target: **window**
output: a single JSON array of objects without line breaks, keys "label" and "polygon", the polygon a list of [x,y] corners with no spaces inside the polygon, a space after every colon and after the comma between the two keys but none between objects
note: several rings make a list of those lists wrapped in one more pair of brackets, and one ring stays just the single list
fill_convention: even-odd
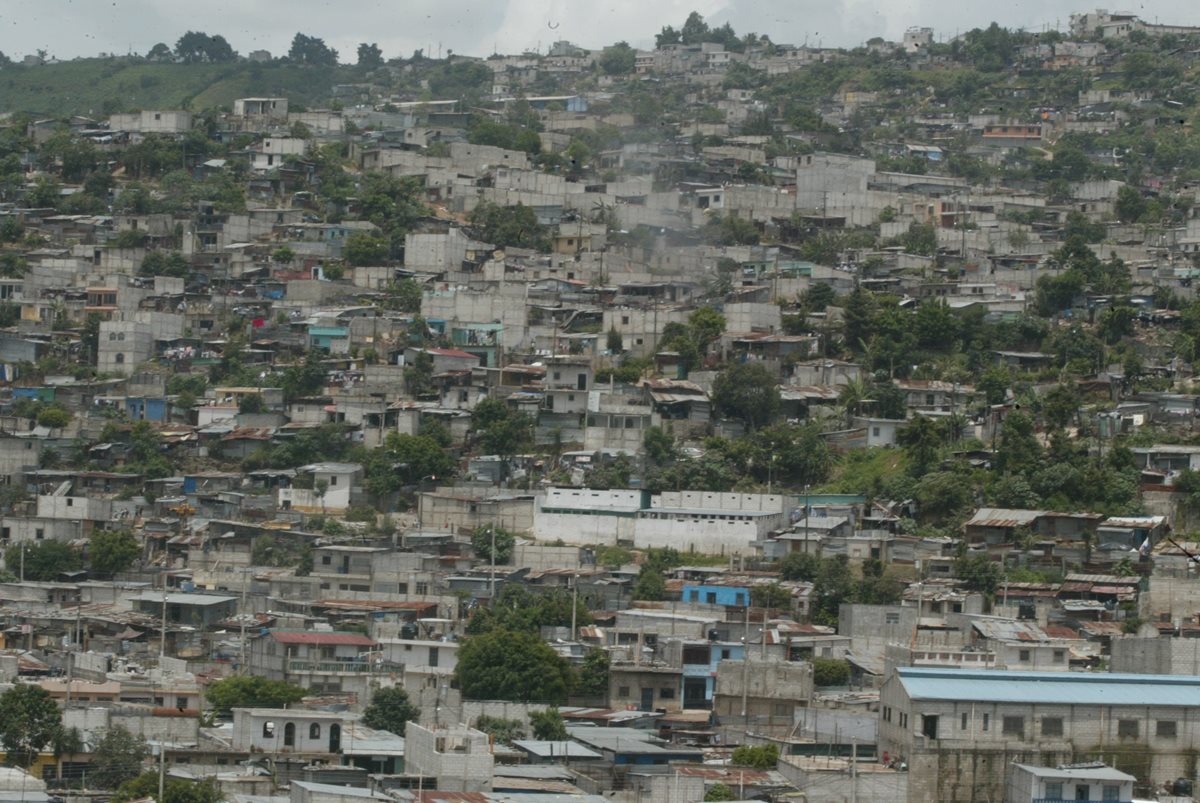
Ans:
[{"label": "window", "polygon": [[264,738],[274,738],[275,732],[275,723],[272,721],[267,721],[263,723],[262,734]]},{"label": "window", "polygon": [[1061,737],[1063,734],[1063,719],[1059,717],[1043,717],[1041,725],[1041,732],[1042,736],[1051,737]]},{"label": "window", "polygon": [[290,722],[285,724],[284,735],[284,743],[285,747],[291,747],[295,745],[295,724]]},{"label": "window", "polygon": [[1031,652],[1032,651],[1023,649],[1024,650],[1019,650],[1019,662],[1030,662]]},{"label": "window", "polygon": [[1132,719],[1123,719],[1118,721],[1117,734],[1119,738],[1137,738],[1139,733],[1139,725],[1138,720]]},{"label": "window", "polygon": [[1065,650],[1055,650],[1053,654],[1055,662],[1062,662],[1065,658]]},{"label": "window", "polygon": [[989,731],[990,725],[990,715],[985,712],[982,716],[982,731],[986,732]]},{"label": "window", "polygon": [[1120,789],[1118,785],[1105,784],[1102,789],[1102,801],[1120,801]]},{"label": "window", "polygon": [[1156,724],[1156,736],[1163,738],[1175,738],[1177,734],[1177,723],[1173,720],[1159,720]]},{"label": "window", "polygon": [[879,437],[880,433],[880,427],[876,426],[873,429],[872,433],[873,437]]},{"label": "window", "polygon": [[966,730],[968,725],[968,713],[961,713],[961,719],[960,730]]},{"label": "window", "polygon": [[1019,716],[1004,716],[1002,719],[1002,734],[1023,737],[1024,733],[1024,718]]},{"label": "window", "polygon": [[629,696],[629,686],[620,686],[618,689],[618,696],[623,698]]},{"label": "window", "polygon": [[309,730],[309,739],[321,739],[321,727],[319,723],[311,723]]},{"label": "window", "polygon": [[440,648],[434,647],[430,647],[429,650],[428,660],[430,668],[439,666]]},{"label": "window", "polygon": [[727,648],[723,648],[721,651],[721,659],[726,660],[730,659],[731,655],[731,651]]},{"label": "window", "polygon": [[897,612],[886,612],[885,615],[885,624],[891,625],[895,625],[900,623],[900,614]]},{"label": "window", "polygon": [[1045,798],[1051,800],[1063,800],[1063,784],[1060,782],[1047,782],[1045,785],[1044,794]]},{"label": "window", "polygon": [[660,699],[674,699],[675,695],[675,688],[665,687],[660,689],[659,695]]}]

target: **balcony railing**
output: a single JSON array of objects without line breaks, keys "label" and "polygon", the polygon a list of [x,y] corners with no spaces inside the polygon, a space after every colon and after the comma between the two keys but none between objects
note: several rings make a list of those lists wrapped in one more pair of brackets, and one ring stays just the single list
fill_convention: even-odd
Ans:
[{"label": "balcony railing", "polygon": [[317,673],[329,674],[334,673],[365,673],[371,671],[371,665],[364,661],[326,661],[288,660],[288,672]]}]

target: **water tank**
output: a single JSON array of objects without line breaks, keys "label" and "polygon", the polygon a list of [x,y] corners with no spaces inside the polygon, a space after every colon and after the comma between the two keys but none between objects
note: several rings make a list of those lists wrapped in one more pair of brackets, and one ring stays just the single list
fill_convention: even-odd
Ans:
[{"label": "water tank", "polygon": [[1192,797],[1193,785],[1191,780],[1186,778],[1179,778],[1172,784],[1172,795],[1182,797]]}]

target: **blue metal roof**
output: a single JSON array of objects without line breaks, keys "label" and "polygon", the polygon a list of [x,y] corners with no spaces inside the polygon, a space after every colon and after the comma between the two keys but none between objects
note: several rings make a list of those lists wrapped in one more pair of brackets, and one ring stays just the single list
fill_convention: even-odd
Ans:
[{"label": "blue metal roof", "polygon": [[1187,676],[1098,673],[982,671],[947,669],[899,668],[896,672],[910,699],[973,702],[1007,702],[1037,704],[1089,705],[1124,705],[1190,707],[1200,706],[1200,677]]}]

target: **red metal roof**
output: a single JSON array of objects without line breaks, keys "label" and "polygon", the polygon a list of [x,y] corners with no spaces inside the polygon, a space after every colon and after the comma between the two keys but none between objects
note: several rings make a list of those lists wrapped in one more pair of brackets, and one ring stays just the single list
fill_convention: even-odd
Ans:
[{"label": "red metal roof", "polygon": [[335,632],[300,631],[273,631],[269,634],[279,643],[286,644],[340,645],[363,646],[375,646],[376,642],[371,638],[357,633]]}]

